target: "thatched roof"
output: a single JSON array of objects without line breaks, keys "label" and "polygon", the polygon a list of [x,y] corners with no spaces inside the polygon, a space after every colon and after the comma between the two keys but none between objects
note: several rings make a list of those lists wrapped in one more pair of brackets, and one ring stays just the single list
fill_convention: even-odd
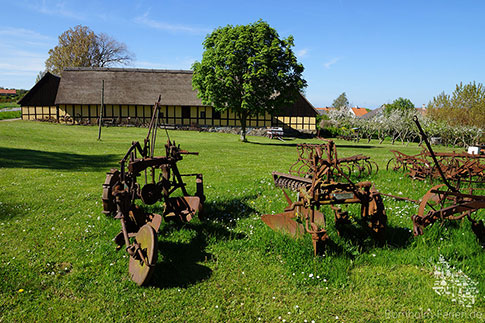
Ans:
[{"label": "thatched roof", "polygon": [[[20,103],[22,105],[34,105],[41,106],[70,104],[75,105],[97,105],[101,103],[102,82],[104,79],[104,104],[121,105],[153,105],[161,94],[161,105],[188,106],[205,106],[197,96],[197,92],[192,87],[192,70],[164,70],[109,68],[68,68],[63,71],[61,78],[48,73],[33,87]],[[300,94],[292,106],[283,108],[278,115],[293,116],[316,116],[317,112],[310,102]]]},{"label": "thatched roof", "polygon": [[26,93],[24,97],[17,103],[22,106],[51,106],[55,105],[56,94],[57,94],[60,78],[48,72],[34,85],[34,86],[30,91]]},{"label": "thatched roof", "polygon": [[170,105],[204,106],[192,87],[192,71],[178,70],[127,69],[117,68],[68,68],[63,71],[55,104],[101,104],[102,80],[104,80],[104,104],[143,105],[153,105],[161,94],[161,105]]}]

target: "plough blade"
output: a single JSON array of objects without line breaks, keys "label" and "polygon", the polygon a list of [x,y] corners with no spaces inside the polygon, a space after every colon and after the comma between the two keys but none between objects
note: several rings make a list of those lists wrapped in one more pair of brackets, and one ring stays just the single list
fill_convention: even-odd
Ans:
[{"label": "plough blade", "polygon": [[296,215],[294,211],[283,212],[285,213],[273,214],[266,214],[261,216],[262,221],[266,224],[272,229],[276,231],[280,231],[285,233],[289,235],[294,238],[299,238],[303,236],[305,232],[304,226],[296,221],[295,222]]},{"label": "plough blade", "polygon": [[199,210],[201,207],[201,202],[199,196],[184,196],[180,197],[171,197],[166,200],[166,207],[164,213],[165,217],[177,217],[184,222],[187,222],[191,220]]}]

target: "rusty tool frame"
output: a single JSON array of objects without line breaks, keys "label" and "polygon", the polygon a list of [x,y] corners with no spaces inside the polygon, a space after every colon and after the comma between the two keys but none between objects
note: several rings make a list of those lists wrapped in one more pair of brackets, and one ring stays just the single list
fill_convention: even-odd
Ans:
[{"label": "rusty tool frame", "polygon": [[[441,169],[447,179],[454,182],[481,183],[485,183],[485,156],[465,153],[459,153],[453,152],[451,153],[434,153],[435,158]],[[387,163],[386,170],[390,170],[399,171],[397,170],[408,171],[406,174],[412,178],[423,180],[427,178],[432,179],[439,179],[441,176],[435,164],[428,158],[432,157],[430,151],[424,150],[416,155],[407,155],[396,150],[390,150],[395,155]]]},{"label": "rusty tool frame", "polygon": [[428,141],[427,137],[421,126],[416,115],[413,119],[419,130],[443,182],[444,183],[432,187],[423,197],[419,206],[418,213],[412,216],[414,236],[422,235],[425,227],[432,224],[437,221],[452,220],[460,220],[466,217],[471,222],[472,230],[481,242],[485,243],[485,226],[482,220],[476,220],[471,217],[472,213],[480,209],[485,208],[485,195],[479,195],[473,194],[473,188],[469,188],[469,194],[461,193],[458,188],[452,185],[441,168],[441,166],[431,146]]},{"label": "rusty tool frame", "polygon": [[[148,283],[152,274],[157,258],[157,233],[163,219],[189,222],[195,214],[202,211],[204,199],[202,174],[181,174],[176,164],[183,159],[182,155],[187,154],[199,155],[198,153],[181,150],[169,136],[165,145],[165,156],[154,156],[157,131],[159,125],[160,97],[154,106],[151,120],[143,146],[138,141],[134,141],[120,162],[120,170],[114,169],[107,173],[106,179],[103,185],[103,213],[120,220],[122,229],[114,239],[118,250],[126,244],[126,250],[130,256],[129,271],[131,279],[139,285],[144,285]],[[145,205],[152,205],[159,201],[163,202],[164,209],[162,214],[145,212],[140,203],[136,204],[136,200],[140,200]],[[190,196],[182,179],[183,176],[196,176],[196,192],[194,196]],[[180,189],[182,196],[173,197],[169,195]],[[140,185],[137,178],[143,174],[144,180],[144,186]]]},{"label": "rusty tool frame", "polygon": [[[261,217],[263,222],[273,229],[285,232],[295,238],[301,237],[306,232],[312,236],[314,255],[319,255],[323,253],[326,242],[329,238],[327,234],[325,216],[319,210],[322,205],[330,205],[334,212],[337,229],[349,221],[348,213],[335,205],[352,204],[361,204],[361,218],[367,222],[370,229],[378,238],[382,237],[387,224],[387,218],[380,193],[376,191],[371,182],[365,182],[353,183],[347,175],[342,170],[339,165],[336,147],[332,140],[326,140],[327,144],[297,144],[298,158],[297,162],[291,165],[289,174],[273,172],[272,175],[276,186],[281,188],[288,204],[283,213],[277,214],[266,214]],[[298,192],[297,201],[293,202],[285,190],[289,189]],[[347,182],[339,182],[335,179],[343,179]]]}]

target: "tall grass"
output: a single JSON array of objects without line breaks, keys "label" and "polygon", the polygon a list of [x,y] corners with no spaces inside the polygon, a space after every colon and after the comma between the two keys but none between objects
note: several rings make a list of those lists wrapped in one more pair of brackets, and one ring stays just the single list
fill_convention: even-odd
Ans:
[{"label": "tall grass", "polygon": [[[260,137],[249,137],[249,143],[239,143],[238,136],[227,134],[172,131],[168,135],[185,149],[200,152],[199,156],[188,155],[178,165],[183,173],[203,172],[206,197],[205,220],[197,219],[183,226],[163,222],[159,236],[159,257],[152,285],[141,289],[129,280],[127,253],[117,252],[111,239],[120,231],[120,223],[101,214],[101,193],[106,171],[116,166],[133,140],[143,140],[147,129],[129,128],[102,128],[102,141],[97,141],[97,128],[16,121],[0,124],[0,278],[0,321],[61,321],[72,320],[119,321],[296,321],[376,321],[388,319],[405,321],[423,318],[433,321],[443,321],[445,313],[465,322],[485,313],[485,255],[467,222],[436,224],[426,229],[423,237],[412,237],[410,216],[416,212],[417,205],[384,198],[389,224],[384,244],[372,240],[359,220],[357,205],[349,208],[355,219],[346,234],[339,237],[334,227],[332,212],[325,210],[331,240],[324,257],[314,257],[310,237],[294,240],[270,229],[259,219],[262,214],[282,212],[286,203],[280,190],[274,187],[270,175],[272,171],[286,172],[297,156],[295,146],[304,140],[294,139],[282,142]],[[418,199],[433,185],[428,182],[413,181],[402,174],[385,171],[385,164],[392,156],[388,149],[398,149],[410,154],[420,151],[417,145],[359,144],[337,141],[339,156],[349,156],[360,153],[371,156],[380,166],[380,172],[370,177],[380,191]],[[445,259],[456,272],[461,271],[477,284],[478,293],[470,307],[460,305],[450,297],[437,294],[434,289],[437,279],[434,274],[440,259]],[[195,191],[195,181],[187,178],[189,192]],[[161,155],[164,136],[160,132],[158,151]],[[159,211],[162,206],[157,204],[152,208]],[[485,217],[482,209],[476,216]]]}]

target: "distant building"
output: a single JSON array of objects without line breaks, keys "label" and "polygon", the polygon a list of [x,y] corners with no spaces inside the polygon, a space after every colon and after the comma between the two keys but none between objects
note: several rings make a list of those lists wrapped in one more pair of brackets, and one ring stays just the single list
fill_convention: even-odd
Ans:
[{"label": "distant building", "polygon": [[331,109],[335,109],[332,107],[324,107],[320,108],[315,108],[315,109],[320,115],[327,114]]},{"label": "distant building", "polygon": [[[357,117],[361,117],[368,113],[367,109],[358,107],[357,106],[355,107],[351,107],[348,111],[350,115]],[[316,108],[317,112],[322,115],[327,113],[336,108],[330,107],[323,107],[321,108]]]},{"label": "distant building", "polygon": [[[61,79],[48,72],[19,102],[22,108],[22,120],[54,119],[62,122],[75,124],[77,123],[94,124],[98,121],[101,104],[102,83],[104,79],[104,99],[103,118],[118,124],[146,124],[150,121],[153,105],[161,94],[161,119],[165,124],[177,126],[241,126],[237,117],[233,112],[217,112],[212,107],[203,104],[192,87],[192,71],[175,70],[126,69],[114,68],[70,68],[64,70]],[[284,108],[276,115],[259,115],[248,119],[246,127],[279,127],[314,131],[317,111],[303,95],[299,94],[294,104]]]},{"label": "distant building", "polygon": [[16,95],[16,90],[14,89],[0,89],[0,95]]},{"label": "distant building", "polygon": [[367,109],[358,107],[356,106],[351,108],[351,112],[352,112],[354,116],[359,117],[361,117],[368,113]]}]

